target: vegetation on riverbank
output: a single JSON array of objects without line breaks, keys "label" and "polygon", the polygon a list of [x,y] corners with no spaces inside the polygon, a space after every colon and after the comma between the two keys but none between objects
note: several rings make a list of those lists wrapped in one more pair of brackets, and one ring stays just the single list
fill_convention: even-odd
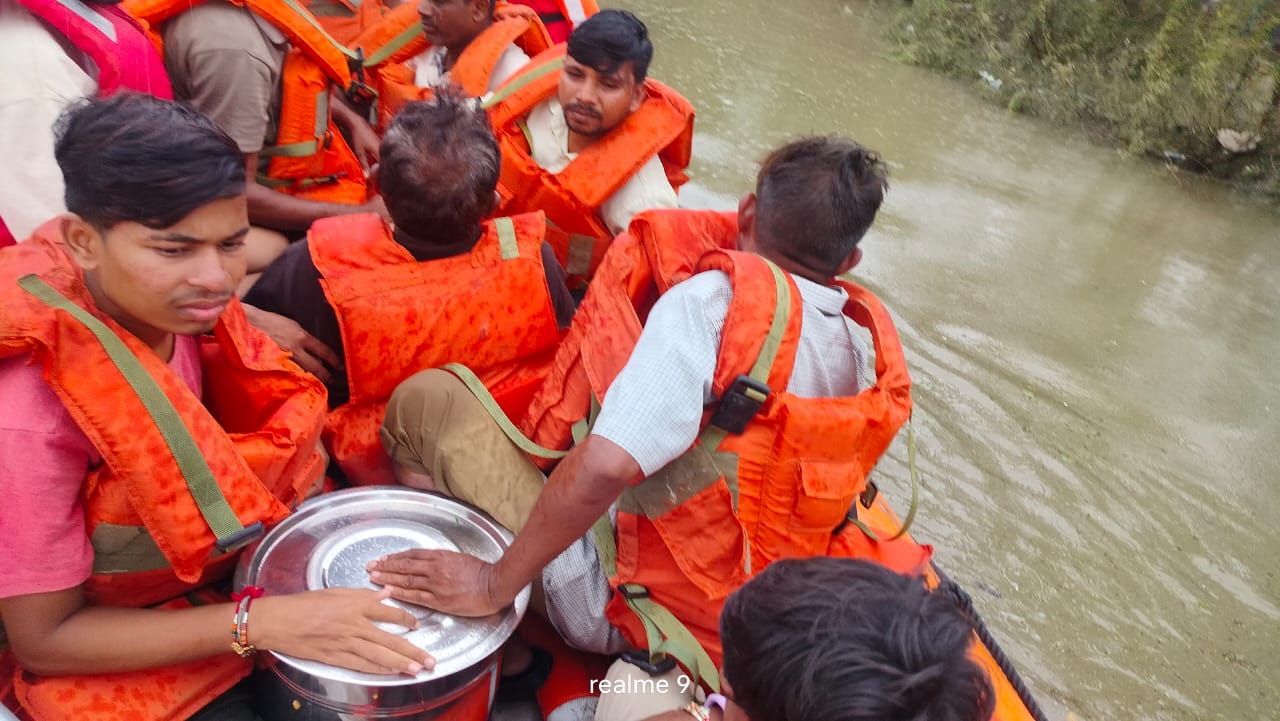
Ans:
[{"label": "vegetation on riverbank", "polygon": [[1079,124],[1131,150],[1269,194],[1280,203],[1280,0],[972,0],[916,0],[901,11],[893,33],[906,60],[974,80],[1013,110]]}]

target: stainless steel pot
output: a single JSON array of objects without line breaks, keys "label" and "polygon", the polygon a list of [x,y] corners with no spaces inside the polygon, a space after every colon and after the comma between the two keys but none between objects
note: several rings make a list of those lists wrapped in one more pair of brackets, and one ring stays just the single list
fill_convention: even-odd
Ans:
[{"label": "stainless steel pot", "polygon": [[[512,541],[510,532],[479,511],[448,497],[401,488],[379,487],[338,491],[310,500],[268,534],[253,551],[242,556],[236,577],[237,586],[256,585],[272,596],[334,587],[376,588],[367,577],[366,563],[381,556],[413,548],[454,550],[496,562]],[[412,631],[393,625],[382,626],[388,631],[401,634],[436,657],[436,667],[415,677],[366,674],[276,653],[267,653],[269,670],[259,673],[258,706],[266,720],[310,721],[385,718],[425,720],[448,717],[452,721],[478,721],[488,716],[497,682],[501,648],[523,617],[531,591],[526,586],[511,608],[488,618],[461,618],[390,600],[385,602],[407,609],[418,619],[419,628]]]}]

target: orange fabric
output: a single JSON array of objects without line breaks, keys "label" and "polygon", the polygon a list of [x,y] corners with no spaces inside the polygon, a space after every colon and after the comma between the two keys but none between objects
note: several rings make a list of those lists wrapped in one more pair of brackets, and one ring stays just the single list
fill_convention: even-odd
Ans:
[{"label": "orange fabric", "polygon": [[[778,356],[767,377],[773,393],[743,434],[727,437],[713,453],[737,475],[737,504],[723,475],[675,506],[648,504],[643,493],[623,494],[617,519],[618,569],[613,585],[637,583],[685,623],[719,664],[718,615],[726,596],[777,558],[823,555],[848,548],[832,545],[832,534],[865,484],[866,475],[906,418],[910,410],[909,380],[895,331],[886,312],[870,293],[852,283],[840,282],[851,296],[845,313],[871,332],[876,347],[877,384],[851,398],[802,399],[786,392],[799,336],[802,313],[798,290],[788,281],[791,307]],[[713,386],[718,397],[753,365],[768,334],[777,302],[774,278],[761,257],[722,249],[736,245],[737,231],[734,215],[700,211],[651,211],[638,215],[627,234],[620,235],[586,296],[548,380],[533,402],[524,428],[537,442],[559,448],[569,446],[571,423],[585,414],[592,396],[600,400],[627,359],[642,328],[643,318],[658,295],[694,272],[716,268],[728,273],[735,290],[726,318]],[[646,646],[644,628],[617,594],[608,607],[609,618],[635,645]],[[661,474],[643,483],[661,483]],[[677,497],[663,492],[646,497]]]},{"label": "orange fabric", "polygon": [[453,362],[463,363],[477,373],[509,415],[518,416],[543,378],[561,336],[542,261],[545,220],[540,213],[512,217],[519,256],[504,260],[493,220],[485,222],[483,234],[469,254],[418,263],[403,246],[396,243],[387,225],[374,214],[326,218],[314,224],[307,238],[313,262],[321,274],[323,290],[339,321],[351,401],[331,412],[324,436],[331,454],[350,479],[357,484],[392,483],[390,464],[378,436],[388,399],[397,385],[415,372]]},{"label": "orange fabric", "polygon": [[[494,69],[503,52],[513,42],[532,58],[552,46],[545,27],[534,11],[521,5],[499,2],[495,6],[493,23],[472,41],[458,58],[450,74],[450,80],[470,95],[478,97],[486,93]],[[432,97],[433,89],[416,87],[412,71],[404,65],[406,61],[427,50],[431,45],[420,31],[415,37],[392,54],[383,62],[368,69],[370,83],[378,92],[379,126],[384,128],[406,103]],[[365,57],[371,57],[407,30],[421,26],[415,3],[398,7],[360,35],[352,44],[363,50]]]},{"label": "orange fabric", "polygon": [[[132,350],[175,407],[209,465],[222,492],[242,523],[272,524],[284,518],[321,471],[316,446],[325,407],[324,387],[291,362],[280,348],[248,324],[238,303],[229,306],[212,335],[200,338],[204,390],[209,401],[203,404],[152,350],[95,308],[81,275],[62,251],[57,220],[42,226],[28,243],[6,252],[0,262],[0,358],[29,354],[43,369],[44,377],[102,456],[103,464],[86,478],[83,498],[90,537],[102,523],[138,528],[153,539],[171,568],[139,572],[97,569],[85,587],[87,600],[97,605],[148,606],[172,598],[231,570],[234,553],[213,560],[215,536],[203,519],[169,449],[141,403],[90,331],[61,311],[55,311],[18,287],[15,280],[32,272],[110,327]],[[181,719],[246,674],[248,665],[213,659],[181,666],[114,677],[104,676],[37,679],[26,673],[17,680],[17,693],[32,715],[40,719],[80,718]]]},{"label": "orange fabric", "polygon": [[[557,95],[560,73],[559,69],[539,77],[488,110],[502,151],[502,171],[498,189],[501,197],[499,215],[542,209],[550,221],[565,232],[595,239],[587,277],[593,275],[614,236],[599,217],[598,208],[642,168],[655,154],[660,158],[672,187],[678,190],[688,179],[684,172],[690,160],[694,115],[693,107],[679,93],[651,78],[645,80],[646,101],[614,130],[594,142],[556,175],[540,168],[531,156],[528,141],[518,121],[522,121],[537,104]],[[536,57],[508,83],[563,57],[566,48],[561,44]],[[555,248],[560,261],[569,267],[568,243]]]},{"label": "orange fabric", "polygon": [[[381,21],[383,17],[394,9],[395,5],[388,6],[378,0],[363,0],[356,9],[348,0],[328,3],[318,2],[314,0],[300,0],[301,4],[309,9],[326,32],[339,42],[352,47],[357,47],[353,43],[361,34]],[[339,4],[343,7],[340,11],[334,12]],[[323,12],[326,5],[332,12]],[[409,2],[411,6],[417,3]]]},{"label": "orange fabric", "polygon": [[[340,93],[353,84],[347,56],[315,22],[314,15],[300,13],[280,0],[231,0],[271,23],[288,37],[292,46],[282,71],[283,91],[275,146],[285,146],[313,142],[317,143],[318,151],[305,157],[270,157],[265,176],[276,181],[289,181],[274,190],[311,200],[361,205],[369,196],[363,168],[327,113],[334,85]],[[124,9],[154,29],[158,29],[163,22],[207,0],[124,0]],[[157,33],[151,36],[163,52]],[[323,122],[317,118],[322,113],[327,114]]]}]

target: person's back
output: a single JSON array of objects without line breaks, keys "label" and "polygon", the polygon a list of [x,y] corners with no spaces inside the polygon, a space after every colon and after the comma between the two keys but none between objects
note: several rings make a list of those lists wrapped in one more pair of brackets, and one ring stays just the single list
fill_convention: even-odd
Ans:
[{"label": "person's back", "polygon": [[266,271],[245,301],[296,320],[310,333],[340,352],[346,372],[330,382],[332,406],[342,406],[331,416],[328,436],[332,455],[354,483],[390,482],[390,467],[376,435],[386,399],[397,384],[417,371],[453,362],[464,363],[501,388],[497,394],[506,406],[516,409],[526,402],[574,309],[561,270],[544,241],[546,225],[540,213],[483,221],[492,209],[499,157],[487,119],[471,100],[454,91],[441,91],[433,100],[410,103],[393,122],[384,137],[379,181],[395,230],[371,215],[322,220],[313,226],[305,243],[292,248]]},{"label": "person's back", "polygon": [[691,145],[693,110],[676,92],[646,76],[653,49],[643,22],[622,10],[605,10],[592,16],[576,28],[564,47],[545,52],[496,92],[497,101],[489,111],[503,149],[503,173],[499,188],[502,198],[501,212],[542,209],[552,222],[570,234],[569,242],[556,250],[572,276],[590,277],[611,239],[627,227],[632,217],[641,210],[677,207],[675,187],[683,183]]}]

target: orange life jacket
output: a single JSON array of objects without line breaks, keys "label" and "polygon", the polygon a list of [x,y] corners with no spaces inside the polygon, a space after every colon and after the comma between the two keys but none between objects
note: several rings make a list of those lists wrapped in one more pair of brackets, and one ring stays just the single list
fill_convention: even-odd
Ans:
[{"label": "orange life jacket", "polygon": [[[867,475],[911,412],[910,383],[898,338],[887,312],[870,292],[846,280],[837,283],[850,294],[845,314],[870,331],[875,344],[876,384],[852,397],[804,399],[786,392],[802,324],[801,298],[791,279],[757,255],[725,250],[737,244],[735,215],[704,211],[663,211],[642,212],[615,242],[588,291],[546,382],[534,399],[522,426],[534,442],[560,450],[571,446],[573,425],[589,414],[628,359],[655,298],[697,271],[723,270],[735,288],[725,321],[713,387],[719,399],[746,373],[773,389],[742,434],[727,433],[708,423],[716,406],[708,407],[702,435],[689,451],[621,496],[617,513],[615,594],[607,609],[609,619],[639,648],[650,647],[647,630],[624,596],[642,595],[666,609],[690,631],[718,668],[721,658],[717,619],[726,596],[778,558],[839,554],[874,555],[903,571],[920,571],[929,553],[913,543],[889,549],[843,537],[859,531],[845,520],[865,486]],[[777,344],[771,359],[767,341]]]},{"label": "orange life jacket", "polygon": [[524,120],[535,105],[556,96],[565,49],[561,44],[536,57],[495,93],[500,100],[488,110],[502,152],[502,170],[498,189],[502,202],[497,212],[504,214],[542,209],[553,224],[568,234],[555,250],[570,276],[591,277],[614,235],[597,214],[601,205],[626,183],[656,154],[660,159],[673,188],[679,189],[688,179],[684,172],[690,159],[694,114],[692,106],[674,90],[650,78],[645,81],[646,100],[617,127],[582,151],[561,172],[553,174],[540,167],[532,157]]},{"label": "orange life jacket", "polygon": [[567,40],[573,28],[591,15],[599,11],[598,4],[593,0],[512,0],[513,2],[530,7],[538,13],[540,19],[547,28],[553,43],[561,43]]},{"label": "orange life jacket", "polygon": [[[85,480],[82,496],[94,557],[93,574],[84,587],[89,604],[140,607],[173,599],[230,573],[237,556],[236,545],[284,518],[323,471],[316,447],[325,408],[324,387],[290,361],[280,348],[248,324],[238,303],[232,302],[211,335],[199,338],[205,402],[193,395],[185,383],[151,349],[95,308],[82,276],[63,252],[57,220],[40,227],[31,240],[0,255],[0,357],[30,355],[75,421],[101,455],[103,461]],[[19,670],[14,685],[18,703],[34,719],[125,718],[143,720],[185,718],[248,673],[251,664],[229,653],[211,659],[131,673],[42,678]],[[25,289],[34,277],[65,299],[59,309]],[[168,405],[180,424],[157,420],[156,408]],[[11,655],[0,664],[14,667]]]},{"label": "orange life jacket", "polygon": [[483,234],[469,253],[420,263],[394,239],[387,225],[374,214],[324,218],[313,225],[307,239],[312,260],[323,277],[321,285],[339,320],[351,401],[331,412],[324,437],[332,455],[353,483],[393,483],[389,461],[377,435],[391,394],[397,385],[415,372],[453,362],[466,364],[484,380],[508,414],[521,414],[535,388],[541,383],[561,335],[541,258],[546,222],[540,212],[486,221]]},{"label": "orange life jacket", "polygon": [[[416,87],[413,70],[403,64],[429,48],[415,4],[405,4],[388,13],[383,19],[360,35],[351,45],[363,51],[370,83],[378,93],[379,126],[384,128],[407,102],[431,98],[433,89]],[[494,8],[494,22],[469,43],[449,73],[450,82],[462,88],[467,94],[478,97],[486,93],[495,67],[508,46],[514,43],[532,58],[552,46],[550,37],[535,12],[524,6],[499,1]]]},{"label": "orange life jacket", "polygon": [[[358,36],[381,21],[384,16],[392,11],[398,4],[385,3],[378,0],[299,0],[313,14],[321,26],[337,41],[351,47],[356,47],[353,43]],[[417,3],[404,0],[412,7]]]},{"label": "orange life jacket", "polygon": [[[266,172],[258,175],[258,182],[277,191],[311,200],[361,205],[369,195],[364,173],[359,161],[331,119],[330,104],[334,85],[340,93],[355,87],[351,68],[358,65],[355,53],[329,36],[310,12],[292,0],[229,0],[233,4],[245,7],[277,28],[290,40],[292,47],[286,57],[282,73],[283,90],[275,144],[260,150],[260,157],[268,160]],[[207,0],[124,0],[126,10],[155,29],[171,18]],[[164,51],[159,35],[153,32],[152,39]]]}]

